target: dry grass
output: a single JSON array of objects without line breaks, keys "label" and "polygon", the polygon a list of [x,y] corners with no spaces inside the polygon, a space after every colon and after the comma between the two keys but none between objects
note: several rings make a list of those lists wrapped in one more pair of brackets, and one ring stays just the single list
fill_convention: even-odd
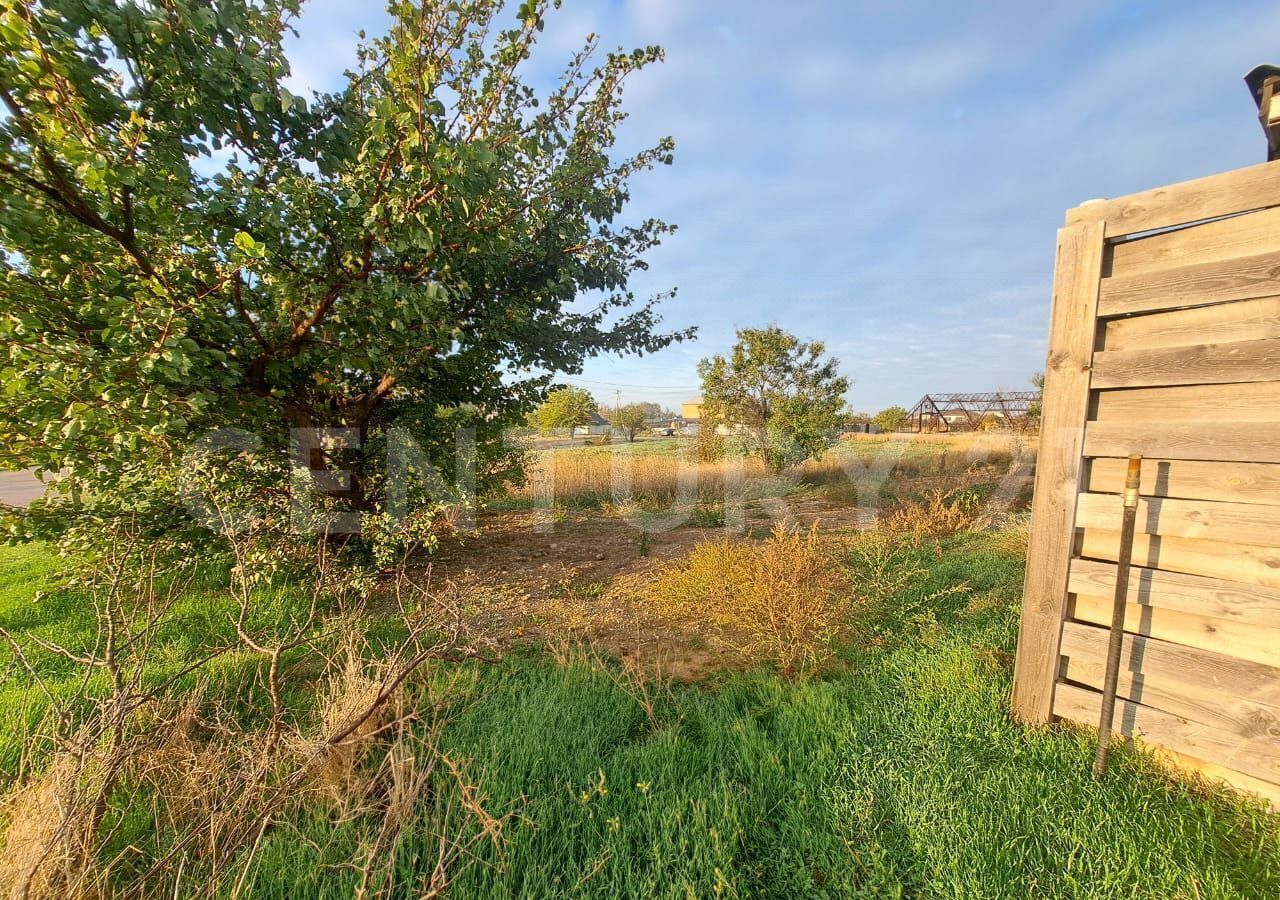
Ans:
[{"label": "dry grass", "polygon": [[65,826],[76,799],[78,774],[75,760],[68,756],[59,758],[44,774],[11,791],[0,810],[0,815],[7,824],[0,853],[0,889],[5,897],[53,898],[62,893],[65,885],[78,881],[84,872],[85,850],[90,844],[89,837]]},{"label": "dry grass", "polygon": [[664,568],[653,591],[656,603],[675,617],[712,624],[716,639],[751,657],[772,660],[786,677],[812,671],[829,657],[833,643],[847,626],[850,610],[848,578],[815,528],[805,533],[788,531],[778,526],[767,540],[751,543],[722,539],[699,543],[685,561]]},{"label": "dry grass", "polygon": [[[235,718],[202,720],[203,692],[198,688],[183,702],[162,701],[130,717],[127,733],[108,754],[83,741],[67,742],[42,773],[11,788],[0,805],[0,896],[39,900],[93,900],[105,896],[187,896],[199,891],[191,878],[205,878],[211,891],[237,896],[252,871],[259,843],[270,829],[292,829],[304,810],[326,809],[334,822],[358,820],[374,823],[371,838],[349,865],[361,873],[360,896],[389,894],[401,832],[428,803],[447,803],[453,830],[433,838],[440,857],[422,896],[437,896],[480,841],[499,843],[509,815],[489,815],[485,798],[458,761],[449,758],[436,747],[447,701],[429,690],[414,661],[401,654],[371,660],[354,639],[335,655],[331,669],[316,686],[318,703],[302,721],[283,730],[237,727]],[[147,805],[159,832],[172,838],[168,850],[139,875],[136,847],[105,855],[115,824],[101,812],[108,806],[121,810]],[[429,786],[441,771],[456,789],[447,798],[430,796]]]},{"label": "dry grass", "polygon": [[716,502],[726,495],[726,485],[738,485],[743,479],[765,476],[765,468],[758,459],[733,457],[711,462],[698,462],[661,454],[582,451],[543,453],[527,484],[513,495],[517,498],[532,501],[566,503],[642,500],[668,503],[678,498],[692,502]]}]

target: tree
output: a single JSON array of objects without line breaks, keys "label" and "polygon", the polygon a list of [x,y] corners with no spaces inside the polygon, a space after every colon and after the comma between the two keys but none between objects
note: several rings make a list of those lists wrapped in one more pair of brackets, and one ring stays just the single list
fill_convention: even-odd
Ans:
[{"label": "tree", "polygon": [[[628,156],[613,153],[623,84],[663,53],[655,46],[594,61],[595,36],[572,58],[561,81],[541,96],[521,79],[549,2],[523,2],[506,28],[499,0],[392,4],[390,33],[365,43],[343,89],[303,99],[284,87],[289,68],[282,43],[298,11],[298,0],[42,3],[25,0],[0,14],[0,240],[1,444],[7,465],[69,471],[83,489],[79,506],[58,494],[15,523],[20,535],[64,527],[74,515],[145,516],[166,530],[184,520],[177,490],[184,452],[208,429],[244,428],[272,491],[285,491],[291,436],[343,428],[345,451],[308,446],[313,466],[352,471],[342,502],[359,514],[384,508],[392,478],[381,460],[394,430],[403,429],[431,461],[450,461],[458,429],[473,429],[481,477],[511,474],[500,434],[543,400],[552,376],[521,373],[575,372],[594,354],[656,350],[693,332],[660,332],[654,304],[627,291],[628,279],[670,227],[655,219],[621,222],[632,174],[672,162],[669,138]],[[585,290],[601,298],[592,308],[572,304]]]},{"label": "tree", "polygon": [[839,374],[839,361],[826,357],[822,342],[804,342],[775,325],[759,329],[741,329],[728,357],[718,355],[701,361],[698,368],[702,383],[702,428],[714,428],[718,423],[744,427],[756,452],[774,470],[812,455],[817,457],[827,445],[830,434],[839,428],[849,380]]},{"label": "tree", "polygon": [[596,402],[588,392],[578,388],[566,387],[551,392],[546,401],[538,407],[534,415],[534,421],[537,427],[545,432],[561,428],[570,428],[589,424],[597,408]]},{"label": "tree", "polygon": [[660,404],[653,402],[641,402],[635,405],[639,407],[643,410],[647,420],[655,422],[665,419],[669,420],[676,417],[675,413],[665,409]]},{"label": "tree", "polygon": [[882,432],[896,432],[906,424],[908,413],[903,407],[894,405],[881,410],[872,418],[872,423],[879,427]]},{"label": "tree", "polygon": [[1043,394],[1045,383],[1045,374],[1042,370],[1035,373],[1029,378],[1029,382],[1041,396],[1028,404],[1025,425],[1030,431],[1039,428],[1043,405]]},{"label": "tree", "polygon": [[637,433],[644,428],[650,417],[650,411],[647,407],[653,406],[653,404],[642,404],[629,404],[621,406],[612,411],[608,418],[612,425],[625,433],[628,442],[634,442]]}]

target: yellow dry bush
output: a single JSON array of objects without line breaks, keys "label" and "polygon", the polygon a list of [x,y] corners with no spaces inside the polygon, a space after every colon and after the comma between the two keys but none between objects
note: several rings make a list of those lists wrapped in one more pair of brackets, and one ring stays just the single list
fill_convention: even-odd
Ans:
[{"label": "yellow dry bush", "polygon": [[941,537],[956,534],[971,529],[981,510],[981,501],[974,495],[965,493],[953,494],[943,490],[936,489],[928,492],[923,500],[909,503],[898,508],[882,519],[881,527],[887,534],[906,535],[916,539]]},{"label": "yellow dry bush", "polygon": [[752,657],[772,660],[787,677],[813,670],[830,656],[833,643],[847,628],[850,610],[849,580],[816,531],[792,532],[779,525],[768,539],[753,544],[721,539],[699,543],[685,561],[666,567],[661,573],[653,596],[667,614],[713,625],[716,639]]}]

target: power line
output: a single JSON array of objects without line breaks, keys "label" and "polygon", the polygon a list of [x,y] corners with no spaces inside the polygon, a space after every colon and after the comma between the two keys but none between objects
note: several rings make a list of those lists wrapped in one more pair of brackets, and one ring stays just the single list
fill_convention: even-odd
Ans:
[{"label": "power line", "polygon": [[699,390],[699,386],[679,385],[654,385],[621,383],[581,378],[565,378],[559,379],[571,384],[588,384],[619,388],[628,388],[652,390],[678,390],[682,391]]}]

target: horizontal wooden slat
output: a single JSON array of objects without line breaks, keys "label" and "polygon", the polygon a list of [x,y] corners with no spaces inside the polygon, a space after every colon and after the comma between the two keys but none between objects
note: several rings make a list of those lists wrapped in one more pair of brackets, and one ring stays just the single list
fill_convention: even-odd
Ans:
[{"label": "horizontal wooden slat", "polygon": [[1270,162],[1109,200],[1086,203],[1067,212],[1067,224],[1105,220],[1106,237],[1113,238],[1186,224],[1280,205],[1280,162]]},{"label": "horizontal wooden slat", "polygon": [[1139,453],[1146,457],[1170,460],[1207,460],[1225,462],[1280,462],[1280,423],[1256,422],[1204,423],[1192,421],[1183,423],[1163,422],[1091,422],[1086,425],[1084,452],[1089,457],[1126,457],[1132,453]]},{"label": "horizontal wooden slat", "polygon": [[[1151,497],[1171,497],[1275,505],[1280,505],[1280,465],[1269,463],[1253,463],[1148,459],[1142,462],[1141,494]],[[1126,476],[1127,458],[1096,458],[1089,461],[1081,486],[1084,491],[1121,494]]]},{"label": "horizontal wooden slat", "polygon": [[1280,297],[1267,297],[1258,299],[1106,320],[1100,349],[1108,351],[1126,350],[1131,351],[1205,344],[1280,338]]},{"label": "horizontal wooden slat", "polygon": [[[1136,527],[1143,533],[1271,546],[1280,545],[1280,507],[1224,502],[1143,497],[1139,501]],[[1077,527],[1120,530],[1123,508],[1121,497],[1114,494],[1082,493],[1078,498]]]},{"label": "horizontal wooden slat", "polygon": [[[1126,604],[1125,631],[1191,647],[1213,651],[1269,666],[1280,666],[1280,631],[1273,629],[1178,611],[1157,606]],[[1075,594],[1071,604],[1071,616],[1080,621],[1109,626],[1114,602],[1110,597]]]},{"label": "horizontal wooden slat", "polygon": [[1115,421],[1131,423],[1164,422],[1280,422],[1280,381],[1250,383],[1187,385],[1118,389],[1097,391],[1092,401],[1090,419],[1097,421]]},{"label": "horizontal wooden slat", "polygon": [[[1239,659],[1217,652],[1193,648],[1138,635],[1128,634],[1123,636],[1118,695],[1149,705],[1159,705],[1143,699],[1143,690],[1154,685],[1189,700],[1206,701],[1234,699],[1241,702],[1230,715],[1255,721],[1262,727],[1254,728],[1243,722],[1239,731],[1244,736],[1270,732],[1280,739],[1280,713],[1280,670],[1269,666]],[[1103,683],[1110,628],[1068,621],[1064,625],[1061,654],[1071,659],[1065,673],[1070,680],[1098,687]]]},{"label": "horizontal wooden slat", "polygon": [[1091,386],[1098,389],[1166,385],[1213,384],[1280,380],[1280,340],[1253,340],[1144,350],[1101,351],[1094,355]]},{"label": "horizontal wooden slat", "polygon": [[1194,226],[1115,243],[1110,248],[1106,262],[1105,274],[1127,276],[1155,270],[1270,252],[1280,251],[1280,206],[1273,208],[1203,223]]},{"label": "horizontal wooden slat", "polygon": [[1271,296],[1280,292],[1280,251],[1249,256],[1103,279],[1099,288],[1098,317],[1103,318],[1135,313],[1152,312]]},{"label": "horizontal wooden slat", "polygon": [[[1156,606],[1259,627],[1280,628],[1280,588],[1272,588],[1207,577],[1140,567],[1133,567],[1130,572],[1127,599],[1129,603],[1141,606]],[[1108,597],[1114,596],[1116,565],[1111,562],[1077,558],[1071,561],[1068,588],[1071,593]]]},{"label": "horizontal wooden slat", "polygon": [[[1272,783],[1280,783],[1280,754],[1275,752],[1273,742],[1263,739],[1248,739],[1168,713],[1126,700],[1117,700],[1112,725],[1114,734],[1134,737],[1168,746],[1177,751],[1231,768]],[[1060,684],[1055,691],[1054,714],[1096,727],[1101,713],[1101,692],[1066,684]]]},{"label": "horizontal wooden slat", "polygon": [[1280,785],[1249,775],[1219,764],[1211,763],[1157,744],[1148,744],[1147,749],[1165,765],[1179,774],[1190,772],[1212,783],[1221,782],[1236,790],[1254,794],[1268,802],[1274,811],[1280,812]]},{"label": "horizontal wooden slat", "polygon": [[[1271,587],[1280,587],[1280,548],[1253,546],[1215,541],[1139,534],[1134,536],[1133,565]],[[1119,532],[1083,528],[1078,537],[1079,555],[1088,558],[1116,562],[1119,544]]]},{"label": "horizontal wooden slat", "polygon": [[[1280,755],[1280,706],[1250,697],[1241,691],[1231,675],[1237,660],[1148,638],[1125,635],[1117,685],[1117,696],[1192,720],[1244,738],[1262,738],[1274,742]],[[1099,690],[1104,685],[1109,629],[1073,622],[1064,624],[1062,679]],[[1280,683],[1280,672],[1254,666],[1268,671],[1267,677],[1273,688]],[[1204,670],[1210,677],[1199,677]]]}]

